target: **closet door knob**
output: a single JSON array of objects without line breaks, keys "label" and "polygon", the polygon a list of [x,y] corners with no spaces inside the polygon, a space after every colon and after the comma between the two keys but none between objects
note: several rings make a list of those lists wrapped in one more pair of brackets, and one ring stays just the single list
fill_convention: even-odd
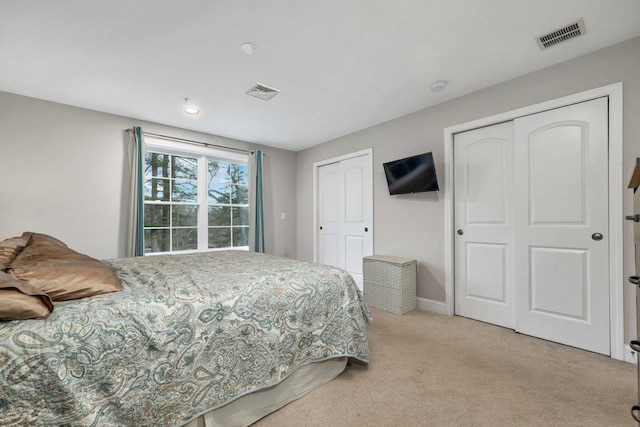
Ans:
[{"label": "closet door knob", "polygon": [[458,229],[457,232],[458,235],[463,235],[464,233],[465,232],[461,229]]},{"label": "closet door knob", "polygon": [[600,233],[596,233],[592,234],[592,239],[596,241],[601,241],[603,239],[603,235]]}]

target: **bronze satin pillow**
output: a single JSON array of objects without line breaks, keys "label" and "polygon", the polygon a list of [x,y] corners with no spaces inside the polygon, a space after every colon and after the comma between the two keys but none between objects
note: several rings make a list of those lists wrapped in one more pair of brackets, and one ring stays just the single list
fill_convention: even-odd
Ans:
[{"label": "bronze satin pillow", "polygon": [[87,297],[122,290],[122,284],[112,267],[100,261],[72,250],[59,240],[43,234],[33,233],[32,240],[13,261],[5,271],[23,283],[27,283],[50,296],[53,301],[61,301]]},{"label": "bronze satin pillow", "polygon": [[42,293],[28,284],[21,283],[14,278],[3,272],[0,272],[0,321],[20,320],[46,317],[53,309],[53,303],[48,295]]},{"label": "bronze satin pillow", "polygon": [[4,240],[0,243],[0,270],[4,270],[15,258],[23,249],[29,242],[32,237],[32,233],[26,232],[21,235],[23,236],[9,238]]}]

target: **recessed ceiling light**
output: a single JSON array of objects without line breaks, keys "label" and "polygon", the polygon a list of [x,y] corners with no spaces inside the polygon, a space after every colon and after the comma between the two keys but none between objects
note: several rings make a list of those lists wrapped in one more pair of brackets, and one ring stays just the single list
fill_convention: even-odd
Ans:
[{"label": "recessed ceiling light", "polygon": [[188,98],[184,98],[185,102],[185,105],[183,109],[186,114],[191,115],[197,115],[200,113],[200,109],[196,106],[191,104],[189,104],[190,99]]},{"label": "recessed ceiling light", "polygon": [[189,115],[198,115],[200,111],[198,107],[192,106],[187,106],[184,108],[184,112]]},{"label": "recessed ceiling light", "polygon": [[255,44],[247,42],[241,45],[241,50],[245,53],[249,55],[251,55],[256,52],[258,48],[257,47]]},{"label": "recessed ceiling light", "polygon": [[447,82],[443,80],[440,80],[433,82],[430,87],[432,92],[439,92],[443,90],[444,90],[447,85]]}]

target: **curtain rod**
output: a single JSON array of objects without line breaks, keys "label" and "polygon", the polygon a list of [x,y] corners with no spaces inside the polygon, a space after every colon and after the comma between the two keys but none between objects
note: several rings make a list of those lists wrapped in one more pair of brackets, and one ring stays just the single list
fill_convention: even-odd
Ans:
[{"label": "curtain rod", "polygon": [[[165,135],[157,134],[143,131],[142,134],[148,136],[150,136],[162,139],[182,142],[191,144],[200,145],[207,147],[213,147],[222,149],[226,150],[242,152],[244,153],[253,154],[255,150],[248,150],[230,147],[198,141],[181,138],[173,137]],[[127,132],[131,132],[135,129],[131,128],[126,130]]]}]

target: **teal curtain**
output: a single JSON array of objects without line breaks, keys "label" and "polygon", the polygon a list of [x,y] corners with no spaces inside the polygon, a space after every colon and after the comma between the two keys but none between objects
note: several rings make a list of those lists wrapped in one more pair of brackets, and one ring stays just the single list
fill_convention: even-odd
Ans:
[{"label": "teal curtain", "polygon": [[143,134],[141,127],[135,127],[129,132],[130,138],[129,148],[130,170],[130,216],[127,251],[129,256],[140,256],[144,255],[144,187],[145,147]]},{"label": "teal curtain", "polygon": [[264,224],[264,208],[263,185],[263,154],[261,150],[257,150],[250,155],[249,170],[250,175],[249,190],[250,198],[249,203],[250,217],[249,240],[249,247],[251,251],[265,253]]}]

